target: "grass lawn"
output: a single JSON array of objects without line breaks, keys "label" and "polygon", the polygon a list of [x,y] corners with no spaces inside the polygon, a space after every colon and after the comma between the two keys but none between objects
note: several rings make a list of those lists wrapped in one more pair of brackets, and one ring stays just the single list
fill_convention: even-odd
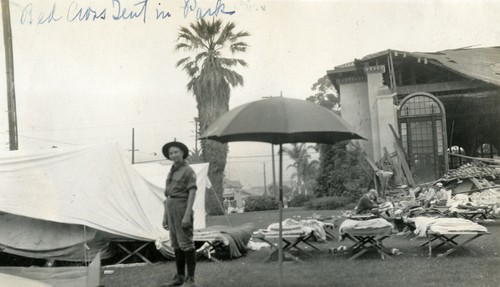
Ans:
[{"label": "grass lawn", "polygon": [[[419,238],[411,239],[398,236],[393,236],[383,242],[386,247],[397,248],[404,254],[397,256],[393,256],[391,260],[383,260],[375,253],[367,253],[353,261],[347,261],[348,254],[328,254],[327,249],[343,245],[349,246],[349,242],[328,241],[323,243],[314,243],[322,252],[307,248],[307,253],[295,253],[304,261],[300,263],[285,262],[284,267],[284,286],[469,286],[500,286],[500,239],[500,219],[495,222],[484,223],[491,233],[468,244],[466,249],[473,251],[475,255],[464,249],[459,249],[448,257],[427,259],[427,249],[418,245],[425,241]],[[200,286],[278,286],[278,263],[262,263],[270,251],[267,247],[258,251],[251,251],[244,257],[219,263],[200,260],[197,265],[197,281]],[[114,273],[110,275],[101,275],[101,285],[123,287],[130,286],[158,286],[170,279],[175,273],[175,262],[165,262],[150,266],[125,267],[121,268],[111,267]],[[270,223],[279,221],[277,210],[228,215],[232,226],[254,221],[256,228],[266,228]],[[313,211],[292,208],[284,210],[284,218],[310,217]],[[207,217],[207,225],[228,225],[225,216]],[[314,211],[317,215],[328,216],[340,213],[338,211]]]}]

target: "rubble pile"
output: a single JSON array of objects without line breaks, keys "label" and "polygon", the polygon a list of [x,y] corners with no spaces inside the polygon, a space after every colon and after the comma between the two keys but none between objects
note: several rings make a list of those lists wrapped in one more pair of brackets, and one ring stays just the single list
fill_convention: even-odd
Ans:
[{"label": "rubble pile", "polygon": [[454,170],[450,171],[441,178],[447,181],[451,179],[462,179],[475,177],[480,178],[490,177],[494,179],[500,177],[500,169],[496,168],[492,166],[479,162],[472,162],[464,165]]},{"label": "rubble pile", "polygon": [[403,186],[401,187],[389,190],[386,191],[386,196],[390,198],[392,202],[398,202],[408,200],[408,196],[410,196],[410,191],[409,187],[405,186]]},{"label": "rubble pile", "polygon": [[425,198],[425,194],[432,188],[436,189],[436,183],[440,182],[444,184],[445,190],[448,190],[449,194],[446,206],[454,210],[461,210],[456,207],[460,202],[460,198],[464,199],[463,204],[471,205],[471,208],[482,206],[488,206],[496,211],[496,207],[500,205],[500,187],[493,181],[500,178],[500,166],[489,165],[476,161],[464,165],[454,170],[450,171],[441,178],[433,182],[423,183],[413,187],[401,186],[385,191],[386,199],[394,204],[395,207],[402,206],[404,203],[421,204],[421,198]]}]

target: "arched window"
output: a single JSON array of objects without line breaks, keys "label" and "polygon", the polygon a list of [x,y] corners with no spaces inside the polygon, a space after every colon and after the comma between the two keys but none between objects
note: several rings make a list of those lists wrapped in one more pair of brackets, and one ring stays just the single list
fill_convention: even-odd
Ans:
[{"label": "arched window", "polygon": [[446,142],[446,128],[445,113],[443,105],[437,98],[430,94],[426,93],[415,93],[404,98],[398,108],[398,121],[402,144],[409,158],[409,164],[413,172],[421,182],[425,182],[434,180],[440,177],[447,171]]}]

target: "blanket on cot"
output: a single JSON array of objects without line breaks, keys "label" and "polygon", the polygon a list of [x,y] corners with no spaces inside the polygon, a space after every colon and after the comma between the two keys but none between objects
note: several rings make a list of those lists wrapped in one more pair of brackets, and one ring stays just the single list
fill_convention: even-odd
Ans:
[{"label": "blanket on cot", "polygon": [[487,228],[483,226],[469,220],[461,218],[443,218],[421,217],[415,217],[414,220],[416,229],[415,229],[414,233],[421,237],[426,237],[428,231],[433,231],[431,232],[441,234],[454,233],[479,232],[487,232]]},{"label": "blanket on cot", "polygon": [[253,231],[255,227],[253,223],[248,223],[238,226],[211,226],[203,229],[195,230],[193,234],[195,240],[202,240],[213,241],[215,240],[222,241],[225,246],[229,246],[230,258],[237,258],[242,256],[247,253],[247,245],[252,235]]},{"label": "blanket on cot", "polygon": [[348,219],[343,222],[339,228],[339,234],[345,234],[347,233],[354,236],[358,235],[367,236],[387,236],[391,234],[394,227],[391,223],[386,220],[382,218],[378,218],[374,219],[366,220],[362,221],[352,220]]}]

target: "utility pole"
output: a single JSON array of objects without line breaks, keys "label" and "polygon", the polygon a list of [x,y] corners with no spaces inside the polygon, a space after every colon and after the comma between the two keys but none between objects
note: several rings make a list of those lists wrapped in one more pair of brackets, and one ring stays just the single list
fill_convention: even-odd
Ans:
[{"label": "utility pole", "polygon": [[273,185],[273,190],[275,194],[275,198],[276,197],[278,196],[278,192],[276,182],[275,164],[275,160],[274,157],[275,153],[274,148],[274,144],[270,144],[272,145],[272,167]]},{"label": "utility pole", "polygon": [[15,92],[14,69],[12,38],[9,0],[2,0],[2,15],[3,25],[4,41],[5,51],[6,73],[7,87],[8,109],[9,135],[9,142],[10,150],[18,150],[18,139],[17,120],[16,105]]},{"label": "utility pole", "polygon": [[132,156],[132,164],[135,164],[135,151],[138,151],[138,149],[135,149],[135,132],[133,127],[132,129],[132,150],[131,148]]},{"label": "utility pole", "polygon": [[[273,185],[273,191],[276,198],[278,198],[278,191],[276,183],[275,163],[275,157],[274,159],[275,153],[274,148],[274,144],[271,144],[272,156],[272,167]],[[264,98],[272,98],[272,96],[268,96],[270,97],[261,97]],[[282,92],[281,90],[280,96],[282,96]]]},{"label": "utility pole", "polygon": [[266,174],[265,161],[263,164],[264,180],[264,195],[268,195],[267,189]]}]

